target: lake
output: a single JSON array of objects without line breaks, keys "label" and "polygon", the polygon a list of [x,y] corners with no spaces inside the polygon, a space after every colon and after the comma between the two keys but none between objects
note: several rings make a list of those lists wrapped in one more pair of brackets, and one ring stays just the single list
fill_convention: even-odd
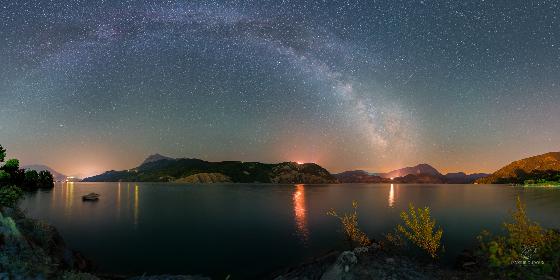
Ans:
[{"label": "lake", "polygon": [[[68,245],[93,260],[102,272],[125,274],[200,274],[223,279],[229,274],[234,279],[257,278],[271,271],[300,263],[335,249],[343,249],[345,244],[338,220],[325,214],[332,207],[339,212],[350,211],[352,200],[359,201],[359,220],[361,228],[373,238],[379,239],[383,233],[390,232],[400,220],[398,214],[412,202],[417,206],[430,206],[434,217],[444,230],[443,243],[446,249],[444,260],[450,263],[461,250],[476,245],[476,236],[483,228],[496,232],[514,207],[518,194],[527,204],[529,217],[544,226],[560,228],[560,189],[510,187],[502,185],[424,185],[356,184],[310,185],[230,184],[194,185],[163,183],[57,183],[54,189],[29,194],[21,204],[29,217],[41,219],[57,227]],[[81,196],[91,192],[98,192],[101,196],[98,202],[83,202]]]}]

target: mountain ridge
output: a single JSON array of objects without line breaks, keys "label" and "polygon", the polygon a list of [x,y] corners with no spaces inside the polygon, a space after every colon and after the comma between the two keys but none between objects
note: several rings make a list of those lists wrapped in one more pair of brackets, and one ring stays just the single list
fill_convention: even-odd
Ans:
[{"label": "mountain ridge", "polygon": [[521,184],[528,180],[548,180],[552,181],[556,180],[560,180],[560,152],[550,152],[543,154],[529,157],[514,161],[499,169],[488,177],[477,180],[476,183],[483,184],[504,184],[506,183]]},{"label": "mountain ridge", "polygon": [[403,177],[407,175],[414,174],[426,174],[435,175],[437,176],[442,175],[438,170],[430,165],[425,163],[422,163],[417,165],[409,167],[406,167],[398,169],[385,173],[378,173],[377,175],[384,178],[388,178]]},{"label": "mountain ridge", "polygon": [[325,169],[314,163],[306,163],[300,164],[293,162],[285,162],[273,164],[254,162],[228,161],[212,162],[190,158],[170,158],[156,154],[149,157],[138,166],[132,169],[119,171],[111,170],[98,175],[86,178],[82,181],[91,182],[118,181],[145,182],[174,182],[213,183],[225,182],[242,183],[252,183],[256,182],[263,183],[293,184],[297,183],[310,184],[337,183],[337,179]]},{"label": "mountain ridge", "polygon": [[421,183],[444,184],[469,184],[474,183],[477,179],[488,176],[490,174],[480,173],[467,174],[463,172],[459,172],[443,174],[433,167],[431,165],[423,163],[415,166],[402,168],[385,173],[369,173],[363,170],[344,171],[333,175],[342,183]]}]

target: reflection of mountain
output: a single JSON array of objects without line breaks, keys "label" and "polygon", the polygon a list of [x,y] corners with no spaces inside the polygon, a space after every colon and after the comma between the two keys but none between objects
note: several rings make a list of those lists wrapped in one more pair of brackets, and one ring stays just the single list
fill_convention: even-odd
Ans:
[{"label": "reflection of mountain", "polygon": [[22,168],[32,170],[38,171],[36,172],[47,170],[45,171],[49,171],[52,174],[55,181],[65,181],[67,177],[67,176],[47,166],[38,164],[32,164],[34,165],[30,165],[22,166]]},{"label": "reflection of mountain", "polygon": [[[429,165],[425,164],[421,164],[414,167],[408,167],[392,171],[387,173],[383,173],[376,175],[371,175],[371,174],[361,170],[343,172],[338,174],[333,175],[342,183],[422,183],[441,184],[445,183],[454,184],[468,184],[472,183],[477,179],[487,176],[489,174],[478,173],[468,175],[462,172],[456,173],[450,173],[443,175],[437,170]],[[401,176],[397,176],[398,173]]]},{"label": "reflection of mountain", "polygon": [[485,184],[502,183],[524,183],[525,180],[538,180],[540,179],[550,181],[560,181],[560,152],[552,152],[527,158],[513,162],[502,168],[485,178],[477,180],[477,183]]},{"label": "reflection of mountain", "polygon": [[311,163],[298,164],[293,162],[287,162],[275,164],[268,164],[256,162],[225,161],[221,162],[210,162],[198,159],[191,159],[185,158],[173,159],[159,155],[151,156],[139,166],[133,169],[120,171],[108,171],[102,174],[84,179],[84,181],[96,182],[107,181],[125,181],[134,182],[138,181],[155,182],[169,182],[176,181],[180,182],[199,183],[239,182],[248,183],[258,182],[267,183],[295,184],[300,183],[309,184],[336,183],[336,179],[326,170],[317,164]]}]

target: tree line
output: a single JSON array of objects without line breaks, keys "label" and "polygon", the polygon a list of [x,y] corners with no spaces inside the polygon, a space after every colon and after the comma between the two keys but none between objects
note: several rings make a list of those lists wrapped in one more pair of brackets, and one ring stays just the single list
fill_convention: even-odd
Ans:
[{"label": "tree line", "polygon": [[54,181],[53,176],[50,172],[45,170],[38,172],[34,170],[26,170],[20,167],[18,159],[9,159],[5,161],[6,157],[6,151],[0,144],[0,188],[15,187],[25,190],[33,190],[41,188],[50,188],[54,187]]}]

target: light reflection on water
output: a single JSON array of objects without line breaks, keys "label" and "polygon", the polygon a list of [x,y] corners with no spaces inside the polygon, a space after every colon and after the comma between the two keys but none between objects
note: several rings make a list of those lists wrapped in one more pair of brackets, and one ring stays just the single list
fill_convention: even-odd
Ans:
[{"label": "light reflection on water", "polygon": [[[139,212],[140,204],[140,187],[135,184],[132,191],[129,182],[126,187],[126,192],[122,189],[126,186],[119,182],[116,187],[116,194],[113,198],[101,195],[100,201],[82,201],[82,196],[95,191],[80,189],[76,190],[74,182],[61,182],[55,184],[55,188],[50,191],[43,191],[39,192],[34,195],[35,199],[34,203],[38,205],[42,204],[41,199],[50,200],[50,204],[52,209],[60,208],[65,216],[69,217],[79,215],[76,211],[86,205],[94,208],[98,205],[108,203],[115,206],[110,208],[115,209],[115,216],[118,221],[132,216],[132,224],[138,225],[140,218]],[[123,210],[125,216],[123,216]]]},{"label": "light reflection on water", "polygon": [[293,202],[295,221],[297,234],[301,239],[304,244],[306,244],[308,240],[309,236],[309,231],[307,225],[307,214],[305,198],[305,188],[303,184],[298,184],[293,194]]},{"label": "light reflection on water", "polygon": [[393,207],[395,203],[395,196],[394,185],[392,184],[391,183],[390,188],[388,200],[388,205],[389,207]]},{"label": "light reflection on water", "polygon": [[139,186],[137,185],[135,185],[134,196],[134,223],[136,227],[138,224],[138,213],[139,209],[138,205],[139,195]]},{"label": "light reflection on water", "polygon": [[71,215],[72,211],[72,207],[74,195],[74,182],[68,182],[63,185],[65,189],[64,195],[65,207],[66,212],[65,210],[66,215]]}]

